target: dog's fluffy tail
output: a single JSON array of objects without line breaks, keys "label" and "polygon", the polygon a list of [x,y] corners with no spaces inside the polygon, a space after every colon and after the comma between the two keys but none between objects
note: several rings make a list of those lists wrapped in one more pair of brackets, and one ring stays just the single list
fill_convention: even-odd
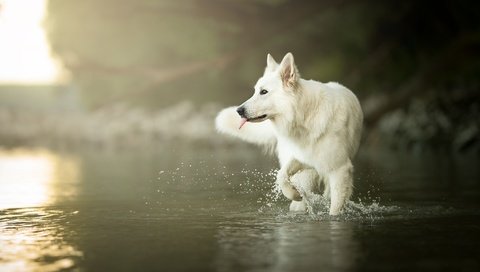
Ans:
[{"label": "dog's fluffy tail", "polygon": [[216,118],[215,122],[216,128],[219,132],[233,136],[237,137],[245,141],[267,147],[268,148],[274,147],[276,142],[276,138],[273,127],[270,121],[268,120],[259,123],[255,123],[247,122],[240,130],[239,128],[241,120],[240,116],[236,113],[236,107],[230,107],[224,109],[220,111]]}]

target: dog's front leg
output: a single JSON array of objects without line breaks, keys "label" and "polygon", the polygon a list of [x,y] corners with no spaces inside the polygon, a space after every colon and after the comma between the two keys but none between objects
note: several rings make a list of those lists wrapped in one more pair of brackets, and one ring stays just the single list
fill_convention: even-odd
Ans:
[{"label": "dog's front leg", "polygon": [[330,208],[330,215],[338,215],[341,211],[345,204],[349,199],[352,193],[353,189],[353,165],[349,162],[341,167],[331,172],[328,177],[329,181],[330,193],[331,196],[330,201],[331,201]]},{"label": "dog's front leg", "polygon": [[320,178],[318,173],[317,173],[316,169],[305,166],[301,170],[290,176],[290,182],[294,187],[298,191],[302,197],[302,201],[298,201],[292,200],[290,207],[289,206],[290,211],[300,212],[304,212],[308,210],[309,205],[308,203],[311,198],[313,194],[318,193],[319,187]]},{"label": "dog's front leg", "polygon": [[288,163],[281,167],[277,175],[277,183],[280,187],[284,196],[291,200],[297,201],[301,201],[302,197],[298,191],[292,184],[290,181],[290,177],[297,172],[302,169],[303,165],[295,159],[291,159]]}]

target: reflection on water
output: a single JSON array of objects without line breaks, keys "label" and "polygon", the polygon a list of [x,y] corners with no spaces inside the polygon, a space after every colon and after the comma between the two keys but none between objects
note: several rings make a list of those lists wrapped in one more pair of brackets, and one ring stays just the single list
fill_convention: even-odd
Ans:
[{"label": "reflection on water", "polygon": [[75,259],[82,257],[82,253],[64,240],[65,228],[59,224],[66,217],[62,211],[49,210],[45,210],[41,208],[29,208],[27,209],[5,210],[0,212],[0,242],[1,246],[0,267],[0,271],[56,271],[71,268],[75,266]]},{"label": "reflection on water", "polygon": [[0,150],[0,248],[0,271],[55,271],[71,268],[75,266],[74,258],[82,257],[82,253],[64,240],[65,228],[62,224],[65,216],[63,211],[43,208],[66,198],[73,198],[76,194],[77,184],[79,180],[79,165],[77,160],[72,157],[62,155],[44,150],[34,150],[19,149],[15,150]]},{"label": "reflection on water", "polygon": [[71,197],[75,195],[75,187],[70,185],[77,183],[79,179],[79,170],[78,161],[71,157],[67,156],[63,156],[44,150],[13,150],[9,151],[0,149],[0,191],[2,195],[0,199],[0,209],[9,208],[13,208],[32,207],[53,204],[60,197]]},{"label": "reflection on water", "polygon": [[216,259],[216,264],[220,271],[241,271],[251,267],[260,267],[265,271],[314,271],[321,267],[325,270],[339,270],[343,271],[352,269],[358,254],[358,243],[353,236],[353,226],[352,222],[332,221],[312,221],[296,222],[280,220],[273,221],[267,217],[260,219],[256,216],[249,219],[237,219],[233,222],[243,222],[239,224],[232,224],[231,220],[223,222],[219,228],[217,238],[220,249]]}]

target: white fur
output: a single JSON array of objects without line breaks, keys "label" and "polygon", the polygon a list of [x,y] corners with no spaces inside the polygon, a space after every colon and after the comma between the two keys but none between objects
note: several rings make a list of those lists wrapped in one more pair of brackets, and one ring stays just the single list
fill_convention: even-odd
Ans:
[{"label": "white fur", "polygon": [[[239,129],[240,117],[236,112],[236,107],[226,108],[219,113],[216,119],[216,127],[220,132],[235,136],[249,142],[261,145],[274,145],[279,159],[280,167],[277,177],[277,183],[281,186],[283,194],[292,201],[290,210],[306,210],[305,200],[301,197],[307,192],[319,192],[322,182],[324,186],[324,196],[330,197],[330,215],[338,215],[351,195],[353,188],[353,166],[351,162],[357,151],[360,142],[363,119],[363,114],[358,100],[352,92],[338,83],[322,83],[317,81],[301,79],[294,62],[293,55],[289,52],[278,65],[270,55],[267,56],[267,66],[263,76],[256,82],[254,95],[242,104],[247,118],[254,118],[266,114],[267,118],[252,120]],[[261,95],[260,90],[268,90],[267,94]]]}]

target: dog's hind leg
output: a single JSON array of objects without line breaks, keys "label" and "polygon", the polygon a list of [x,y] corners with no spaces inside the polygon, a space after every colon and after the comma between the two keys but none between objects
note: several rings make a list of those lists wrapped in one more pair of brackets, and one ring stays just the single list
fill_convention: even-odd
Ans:
[{"label": "dog's hind leg", "polygon": [[353,166],[350,162],[337,169],[328,174],[328,180],[330,191],[330,215],[338,215],[341,211],[345,204],[349,199],[352,193],[353,189]]}]

